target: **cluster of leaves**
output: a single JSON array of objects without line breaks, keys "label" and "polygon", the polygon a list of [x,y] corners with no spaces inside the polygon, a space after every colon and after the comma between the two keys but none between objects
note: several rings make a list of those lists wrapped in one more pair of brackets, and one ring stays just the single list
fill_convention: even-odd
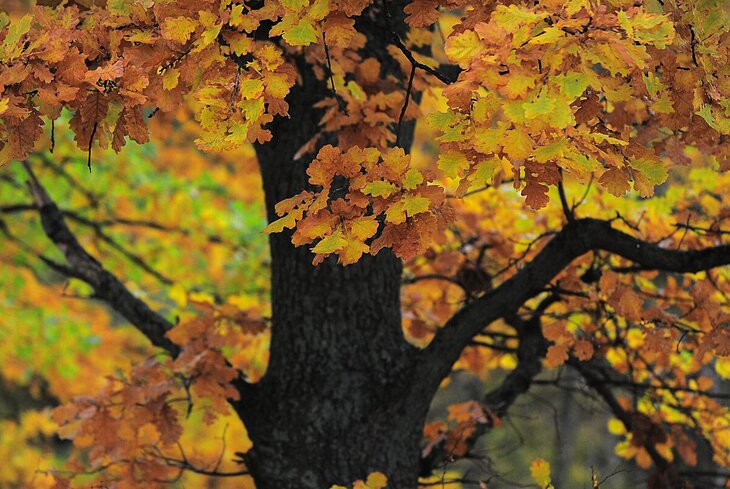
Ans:
[{"label": "cluster of leaves", "polygon": [[[723,15],[694,6],[682,7],[633,6],[633,2],[612,2],[610,6],[580,1],[566,2],[542,2],[532,6],[498,5],[489,16],[471,16],[447,39],[446,54],[464,69],[457,82],[443,90],[449,101],[449,112],[432,115],[432,123],[440,132],[441,152],[458,155],[462,162],[460,172],[473,173],[485,166],[499,166],[499,159],[504,159],[513,167],[516,188],[521,188],[531,208],[546,206],[548,185],[560,183],[562,169],[584,183],[596,172],[602,185],[616,196],[628,192],[630,179],[641,196],[652,196],[654,187],[667,178],[666,164],[659,157],[666,152],[674,156],[681,144],[696,144],[725,161],[724,148],[706,143],[717,140],[719,134],[712,135],[708,125],[722,134],[726,133],[708,114],[725,113],[726,73],[714,69],[726,54],[712,44],[723,40]],[[680,35],[692,31],[691,43]],[[687,24],[689,18],[703,22]],[[702,6],[712,8],[709,1]]]},{"label": "cluster of leaves", "polygon": [[[107,384],[94,395],[78,397],[54,410],[53,419],[59,426],[58,433],[61,437],[73,440],[74,446],[84,451],[86,469],[104,469],[104,480],[115,481],[115,487],[137,487],[138,481],[156,481],[160,487],[180,477],[184,470],[195,470],[196,466],[188,457],[181,444],[184,425],[193,412],[209,428],[221,417],[229,414],[229,400],[239,399],[240,393],[231,383],[238,377],[238,370],[246,367],[234,356],[229,362],[224,351],[245,352],[244,345],[238,344],[238,338],[262,333],[265,329],[263,322],[230,303],[217,306],[209,298],[197,297],[191,303],[201,311],[200,315],[182,322],[168,333],[169,338],[181,346],[181,353],[175,358],[153,357],[133,367],[127,376],[109,378]],[[236,442],[244,452],[251,446],[245,438]],[[221,464],[219,460],[211,472],[217,472]]]},{"label": "cluster of leaves", "polygon": [[[291,241],[298,246],[320,239],[312,249],[316,256],[313,263],[318,264],[331,254],[337,254],[341,263],[347,265],[357,262],[365,252],[377,254],[380,249],[387,246],[403,259],[410,259],[424,252],[434,237],[442,233],[451,219],[450,207],[445,204],[445,195],[442,188],[430,184],[431,176],[411,167],[408,157],[401,148],[393,148],[382,153],[374,148],[362,149],[356,146],[344,153],[338,148],[327,145],[320,150],[317,157],[307,169],[310,185],[322,188],[316,192],[305,191],[277,204],[276,211],[281,217],[266,228],[267,232],[280,232],[286,228],[297,228]],[[378,232],[381,221],[383,226],[377,238],[366,244]],[[337,194],[344,197],[333,199]]]},{"label": "cluster of leaves", "polygon": [[467,441],[474,433],[478,424],[491,423],[497,426],[500,422],[498,418],[485,411],[485,406],[475,401],[451,404],[448,408],[447,421],[437,421],[427,424],[424,429],[424,433],[427,443],[423,451],[423,456],[427,457],[435,447],[442,446],[452,456],[456,458],[464,456],[468,451],[469,447]]},{"label": "cluster of leaves", "polygon": [[[313,24],[328,32],[334,56],[340,56],[343,48],[362,48],[366,39],[354,30],[354,19],[369,2],[266,2],[255,8],[237,2],[212,0],[191,3],[124,0],[81,10],[76,4],[65,8],[35,7],[33,13],[11,22],[5,13],[0,20],[0,36],[3,40],[0,61],[7,67],[0,82],[0,119],[2,123],[2,161],[26,158],[42,134],[43,117],[57,119],[63,107],[73,111],[72,127],[79,147],[88,151],[94,143],[120,150],[127,136],[141,144],[149,139],[143,108],[167,112],[177,109],[187,94],[199,102],[196,116],[204,130],[196,143],[206,150],[233,149],[248,141],[268,142],[272,134],[263,127],[276,116],[289,113],[285,98],[296,79],[295,67],[285,61],[284,50],[267,41],[265,36],[281,37],[290,50],[320,41]],[[361,101],[366,96],[354,80],[346,84],[352,97]],[[384,103],[394,109],[403,97],[393,101],[380,91],[383,101],[368,101],[374,107]],[[367,64],[362,72],[365,79],[375,80],[370,70],[378,68]],[[380,135],[371,139],[384,139],[386,130],[380,120]],[[319,76],[325,75],[320,63]]]}]

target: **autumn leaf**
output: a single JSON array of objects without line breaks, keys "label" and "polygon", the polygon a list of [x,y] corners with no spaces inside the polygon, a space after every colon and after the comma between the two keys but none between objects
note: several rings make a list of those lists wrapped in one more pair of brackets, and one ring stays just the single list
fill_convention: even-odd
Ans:
[{"label": "autumn leaf", "polygon": [[530,473],[534,481],[542,488],[552,487],[551,486],[550,466],[549,463],[542,459],[536,459],[531,462],[530,467]]}]

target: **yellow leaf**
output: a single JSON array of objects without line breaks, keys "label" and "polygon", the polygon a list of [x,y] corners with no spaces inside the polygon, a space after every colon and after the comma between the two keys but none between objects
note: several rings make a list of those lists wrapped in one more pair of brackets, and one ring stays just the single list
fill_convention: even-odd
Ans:
[{"label": "yellow leaf", "polygon": [[171,90],[177,87],[179,79],[180,73],[179,69],[172,68],[168,68],[163,75],[162,80],[163,78],[163,90]]},{"label": "yellow leaf", "polygon": [[364,243],[364,242],[356,240],[349,240],[343,248],[338,251],[339,258],[339,262],[344,265],[348,265],[356,263],[365,252],[369,251],[369,246]]},{"label": "yellow leaf", "polygon": [[241,33],[237,33],[229,38],[229,42],[235,54],[241,56],[250,52],[253,47],[254,41],[248,36]]},{"label": "yellow leaf", "polygon": [[608,430],[611,434],[618,435],[622,435],[626,433],[625,427],[621,421],[613,417],[608,423]]},{"label": "yellow leaf", "polygon": [[214,297],[207,293],[203,292],[190,292],[189,297],[190,301],[195,302],[211,304],[215,304],[215,300]]},{"label": "yellow leaf", "polygon": [[289,10],[295,11],[299,11],[308,6],[310,2],[307,0],[281,0],[282,5]]},{"label": "yellow leaf", "polygon": [[131,42],[135,42],[143,44],[153,44],[157,40],[157,36],[151,31],[138,30],[126,36],[126,39]]},{"label": "yellow leaf", "polygon": [[381,180],[371,182],[364,186],[362,190],[364,194],[373,196],[374,197],[381,197],[388,198],[391,194],[397,190],[397,187],[393,184],[387,181]]},{"label": "yellow leaf", "polygon": [[351,235],[359,240],[364,240],[369,238],[374,235],[378,228],[378,223],[375,218],[375,216],[368,216],[355,219],[348,223]]},{"label": "yellow leaf", "polygon": [[390,222],[394,224],[399,224],[405,221],[406,217],[404,207],[402,201],[398,201],[387,209],[385,213],[386,217],[386,221]]},{"label": "yellow leaf", "polygon": [[409,169],[406,174],[404,178],[403,187],[408,190],[411,190],[415,188],[423,182],[423,176],[421,172],[415,169]]},{"label": "yellow leaf", "polygon": [[533,23],[542,20],[544,16],[538,13],[533,12],[523,7],[516,5],[510,5],[509,7],[502,5],[498,5],[493,15],[494,20],[498,26],[504,28],[507,32],[514,33],[522,25]]},{"label": "yellow leaf", "polygon": [[6,97],[0,100],[0,115],[2,114],[8,109],[9,105],[9,98]]},{"label": "yellow leaf", "polygon": [[467,30],[460,34],[449,37],[446,43],[445,48],[446,53],[451,61],[458,63],[462,68],[466,68],[473,57],[480,52],[482,48],[482,44],[477,34],[471,30]]},{"label": "yellow leaf", "polygon": [[550,467],[549,463],[542,459],[534,459],[530,466],[530,472],[533,479],[542,489],[549,486],[551,481],[550,472]]},{"label": "yellow leaf", "polygon": [[565,36],[564,32],[561,28],[557,27],[548,27],[539,34],[532,38],[529,42],[529,44],[550,44]]},{"label": "yellow leaf", "polygon": [[285,228],[292,229],[296,224],[296,214],[292,213],[285,216],[270,223],[263,231],[265,234],[269,234],[282,232]]},{"label": "yellow leaf", "polygon": [[514,355],[507,354],[500,357],[499,361],[499,365],[501,369],[506,370],[514,370],[517,366],[517,361]]},{"label": "yellow leaf", "polygon": [[4,58],[9,61],[12,60],[20,55],[24,48],[23,44],[19,42],[22,36],[28,33],[31,27],[32,19],[32,15],[26,15],[11,24],[2,46],[2,52],[0,52],[0,59]]},{"label": "yellow leaf", "polygon": [[244,16],[243,12],[244,6],[243,4],[237,4],[230,7],[231,14],[229,21],[229,25],[236,27],[240,25],[244,21]]},{"label": "yellow leaf", "polygon": [[367,100],[367,96],[360,86],[354,81],[349,81],[346,86],[355,100],[359,101],[363,101]]},{"label": "yellow leaf", "polygon": [[504,150],[510,158],[521,159],[527,158],[532,152],[533,143],[532,140],[526,132],[519,128],[514,128],[516,129],[509,130],[504,140]]},{"label": "yellow leaf", "polygon": [[371,489],[380,489],[386,487],[387,483],[387,478],[384,473],[378,472],[372,472],[368,477],[366,482],[367,486]]},{"label": "yellow leaf", "polygon": [[161,25],[161,32],[164,39],[171,40],[184,44],[190,39],[190,35],[194,32],[198,25],[196,20],[186,17],[166,18]]},{"label": "yellow leaf", "polygon": [[263,82],[258,79],[244,79],[240,81],[239,92],[242,98],[247,99],[255,99],[259,98],[262,94],[264,89]]},{"label": "yellow leaf", "polygon": [[291,86],[286,75],[278,73],[272,73],[267,76],[265,80],[266,88],[266,93],[276,98],[284,98],[289,92]]},{"label": "yellow leaf", "polygon": [[176,303],[178,307],[182,308],[186,307],[187,303],[187,295],[186,291],[182,285],[175,283],[169,292],[169,297]]},{"label": "yellow leaf", "polygon": [[529,90],[534,87],[537,80],[537,77],[533,75],[516,74],[510,77],[505,87],[505,91],[509,97],[514,99],[526,96]]},{"label": "yellow leaf", "polygon": [[730,357],[718,357],[715,362],[715,369],[718,374],[724,379],[730,379]]}]

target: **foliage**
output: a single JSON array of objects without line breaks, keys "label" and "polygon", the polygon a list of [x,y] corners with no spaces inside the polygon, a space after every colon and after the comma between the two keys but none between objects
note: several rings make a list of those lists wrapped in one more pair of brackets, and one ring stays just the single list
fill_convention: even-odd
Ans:
[{"label": "foliage", "polygon": [[[26,410],[3,430],[0,452],[18,444],[36,460],[59,449],[30,443],[54,433],[73,442],[72,455],[32,468],[15,461],[0,484],[58,488],[106,483],[118,488],[161,487],[216,476],[246,476],[241,457],[252,445],[232,408],[247,382],[256,383],[266,374],[270,333],[268,250],[260,231],[311,249],[314,266],[352,266],[389,249],[406,264],[401,298],[405,339],[428,353],[446,343],[463,321],[479,323],[460,344],[448,369],[468,370],[493,387],[483,400],[452,403],[445,418],[426,423],[421,456],[445,474],[453,458],[468,457],[478,436],[500,426],[514,397],[505,383],[521,375],[529,385],[544,368],[543,382],[597,393],[614,417],[607,430],[618,438],[616,453],[643,468],[655,467],[649,485],[666,488],[705,462],[721,468],[730,466],[730,414],[723,391],[730,379],[729,278],[726,242],[730,188],[727,137],[730,132],[730,9],[724,0],[413,1],[402,6],[363,0],[300,0],[230,1],[111,0],[66,2],[0,14],[0,230],[3,236],[1,309],[18,312],[0,317],[1,378],[58,407],[53,412]],[[252,145],[277,144],[276,124],[286,117],[307,82],[329,87],[312,109],[321,129],[298,151],[292,165],[306,164],[307,183],[272,208],[265,228],[262,186]],[[163,332],[117,327],[129,319],[93,281],[107,271],[125,291],[158,312]],[[374,55],[363,19],[378,17],[393,38],[384,56]],[[553,487],[549,463],[539,458],[523,470],[541,487]],[[373,472],[353,487],[381,488],[393,474]],[[570,258],[547,278],[537,267],[566,255]],[[562,382],[560,374],[569,368],[581,375],[581,384]],[[191,455],[184,447],[205,433],[209,438]],[[504,294],[522,279],[538,289]],[[171,354],[165,356],[145,342],[145,337]],[[112,308],[98,307],[92,300],[104,299]],[[416,125],[413,145],[406,135]]]}]

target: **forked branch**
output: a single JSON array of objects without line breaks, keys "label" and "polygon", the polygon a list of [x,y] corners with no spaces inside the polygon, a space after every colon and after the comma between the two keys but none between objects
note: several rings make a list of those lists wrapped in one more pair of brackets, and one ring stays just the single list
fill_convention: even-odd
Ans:
[{"label": "forked branch", "polygon": [[526,301],[542,292],[549,283],[574,260],[587,252],[601,250],[617,255],[633,262],[644,270],[658,270],[680,273],[692,273],[730,264],[730,244],[696,250],[683,251],[663,248],[654,244],[642,241],[612,227],[610,222],[596,219],[581,219],[569,223],[544,247],[532,261],[497,288],[464,307],[448,321],[421,355],[421,370],[424,374],[418,388],[430,392],[434,391],[459,357],[462,351],[480,331],[495,320],[513,315]]},{"label": "forked branch", "polygon": [[38,180],[28,164],[23,163],[30,178],[27,183],[31,194],[40,215],[43,229],[46,235],[65,256],[67,264],[61,267],[53,267],[67,275],[84,281],[93,288],[93,297],[104,301],[125,318],[147,337],[154,345],[162,348],[174,356],[179,353],[179,347],[169,340],[165,335],[174,325],[152,310],[141,300],[133,295],[113,274],[108,271],[91,255],[82,246],[68,227],[61,211]]}]

